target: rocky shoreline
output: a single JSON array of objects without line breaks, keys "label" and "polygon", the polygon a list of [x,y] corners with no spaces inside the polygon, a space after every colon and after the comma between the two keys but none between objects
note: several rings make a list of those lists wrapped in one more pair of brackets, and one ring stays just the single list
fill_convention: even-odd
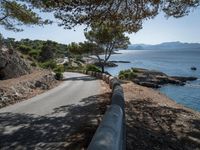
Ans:
[{"label": "rocky shoreline", "polygon": [[[84,60],[86,64],[91,64],[101,67],[101,65],[98,60],[97,58],[91,57],[84,57],[83,60]],[[119,65],[116,63],[132,63],[129,61],[118,61],[112,60],[114,61],[108,61],[105,63],[105,67],[116,67]]]},{"label": "rocky shoreline", "polygon": [[193,81],[198,79],[195,77],[191,77],[173,76],[169,76],[166,74],[165,73],[153,70],[144,69],[140,68],[134,68],[127,70],[123,71],[120,73],[119,78],[123,79],[127,79],[132,81],[137,84],[148,87],[155,88],[159,88],[163,85],[169,84],[173,84],[182,86],[186,84],[187,81]]}]

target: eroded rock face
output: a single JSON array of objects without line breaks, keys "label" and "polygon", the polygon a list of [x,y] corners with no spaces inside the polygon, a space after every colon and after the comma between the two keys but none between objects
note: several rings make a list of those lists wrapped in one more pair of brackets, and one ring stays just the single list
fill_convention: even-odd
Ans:
[{"label": "eroded rock face", "polygon": [[42,71],[34,71],[33,73],[19,77],[19,78],[4,80],[0,81],[0,108],[20,101],[25,100],[43,92],[52,88],[58,84],[59,82],[54,78],[54,74],[50,73],[51,72],[44,71],[40,70]]},{"label": "eroded rock face", "polygon": [[0,50],[0,80],[8,79],[18,77],[22,75],[23,75],[27,74],[31,72],[30,65],[21,58],[17,52],[13,50],[8,50],[7,48],[3,48],[1,49]]}]

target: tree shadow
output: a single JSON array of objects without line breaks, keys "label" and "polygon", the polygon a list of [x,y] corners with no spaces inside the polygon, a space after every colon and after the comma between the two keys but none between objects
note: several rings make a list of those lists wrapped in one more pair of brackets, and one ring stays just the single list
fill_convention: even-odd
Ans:
[{"label": "tree shadow", "polygon": [[146,100],[135,99],[126,103],[126,107],[127,106],[126,110],[127,128],[127,149],[129,150],[133,149],[138,150],[161,150],[159,149],[166,150],[200,150],[200,121],[198,118],[194,119],[193,114],[188,111],[183,109],[175,108],[164,106],[159,106],[154,103],[150,100],[146,99]]},{"label": "tree shadow", "polygon": [[45,116],[37,116],[25,114],[9,113],[0,113],[0,149],[30,149],[64,149],[71,150],[82,149],[86,149],[88,145],[91,140],[94,133],[102,117],[105,112],[106,108],[110,101],[110,93],[104,93],[104,94],[92,96],[82,99],[80,104],[74,105],[68,105],[59,107],[54,109],[53,113]]},{"label": "tree shadow", "polygon": [[68,78],[64,78],[63,81],[81,81],[79,80],[86,81],[92,81],[97,79],[95,77],[87,76],[81,76],[79,77],[74,77]]}]

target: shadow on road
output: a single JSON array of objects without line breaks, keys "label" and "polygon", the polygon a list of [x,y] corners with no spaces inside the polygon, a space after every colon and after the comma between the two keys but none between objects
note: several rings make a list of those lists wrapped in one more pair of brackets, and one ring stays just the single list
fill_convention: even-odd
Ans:
[{"label": "shadow on road", "polygon": [[64,78],[63,81],[79,81],[80,80],[85,81],[89,81],[98,80],[94,77],[88,76],[82,76],[78,77],[74,77],[68,78]]},{"label": "shadow on road", "polygon": [[137,150],[148,150],[146,149],[157,150],[200,150],[200,120],[193,118],[191,112],[186,110],[175,108],[164,106],[158,106],[149,100],[144,100],[136,99],[126,103],[127,108],[126,111],[127,117],[126,115],[127,123],[127,149],[130,150],[134,149]]},{"label": "shadow on road", "polygon": [[85,149],[88,145],[106,109],[106,107],[109,103],[110,93],[104,93],[106,94],[92,96],[82,99],[80,105],[68,105],[55,108],[52,114],[45,116],[37,116],[25,114],[5,113],[0,113],[0,149],[29,149],[27,150],[36,149],[63,149],[72,150]]}]

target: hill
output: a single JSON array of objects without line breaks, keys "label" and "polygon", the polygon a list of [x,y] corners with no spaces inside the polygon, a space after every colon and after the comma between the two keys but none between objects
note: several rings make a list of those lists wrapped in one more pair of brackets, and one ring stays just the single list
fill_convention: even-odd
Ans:
[{"label": "hill", "polygon": [[195,49],[199,49],[200,51],[200,43],[182,43],[178,41],[176,42],[166,42],[159,44],[154,45],[142,44],[135,44],[129,45],[127,49],[130,50],[183,50],[186,49],[184,50],[188,49],[186,50]]}]

